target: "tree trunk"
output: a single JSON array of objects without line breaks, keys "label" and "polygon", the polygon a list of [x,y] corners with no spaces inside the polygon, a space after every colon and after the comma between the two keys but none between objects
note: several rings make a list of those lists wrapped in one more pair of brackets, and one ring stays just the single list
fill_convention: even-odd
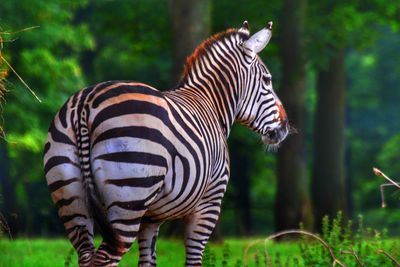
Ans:
[{"label": "tree trunk", "polygon": [[344,49],[338,49],[329,61],[326,69],[318,71],[317,78],[317,85],[318,99],[316,112],[314,136],[315,144],[312,190],[316,228],[320,230],[322,217],[328,214],[331,218],[336,215],[337,211],[341,210],[346,214],[347,210],[345,173],[344,169],[345,151],[344,135],[345,125],[345,92]]},{"label": "tree trunk", "polygon": [[281,49],[280,54],[282,61],[282,73],[281,86],[278,93],[286,109],[291,125],[298,129],[298,133],[289,136],[283,143],[278,154],[278,177],[277,190],[275,202],[275,220],[276,230],[282,230],[290,228],[297,228],[302,221],[306,228],[310,228],[312,224],[311,205],[309,197],[308,180],[305,173],[306,168],[305,145],[305,117],[306,113],[305,108],[306,105],[305,100],[305,66],[303,36],[307,5],[307,0],[284,0],[281,17],[279,25],[281,34],[280,45]]},{"label": "tree trunk", "polygon": [[173,47],[173,55],[172,78],[174,85],[179,80],[186,59],[202,41],[210,35],[211,17],[211,6],[209,0],[169,0],[169,11],[171,19]]},{"label": "tree trunk", "polygon": [[[88,49],[84,50],[80,53],[79,62],[84,74],[86,79],[87,79],[89,84],[95,84],[94,73],[94,61],[97,54],[102,48],[97,46],[102,45],[96,40],[97,51]],[[92,16],[95,11],[95,2],[89,1],[85,6],[80,8],[76,12],[72,24],[76,27],[81,24],[86,22],[88,18],[92,17]],[[97,37],[94,34],[93,38]],[[92,31],[94,29],[89,29]]]},{"label": "tree trunk", "polygon": [[[210,0],[169,0],[168,3],[170,17],[172,30],[173,62],[171,77],[172,84],[176,84],[183,70],[186,59],[203,40],[208,37],[210,33],[211,17]],[[167,224],[165,231],[164,231],[167,236],[180,236],[182,233],[182,223],[176,221],[170,224]]]},{"label": "tree trunk", "polygon": [[238,226],[239,231],[239,235],[243,236],[247,236],[251,234],[252,229],[251,210],[251,200],[250,198],[251,186],[249,174],[249,168],[251,156],[247,153],[246,148],[241,140],[237,140],[233,138],[232,139],[229,145],[235,148],[235,152],[231,153],[230,158],[230,170],[231,176],[230,181],[233,186],[235,193],[234,202],[236,218],[235,222]]}]

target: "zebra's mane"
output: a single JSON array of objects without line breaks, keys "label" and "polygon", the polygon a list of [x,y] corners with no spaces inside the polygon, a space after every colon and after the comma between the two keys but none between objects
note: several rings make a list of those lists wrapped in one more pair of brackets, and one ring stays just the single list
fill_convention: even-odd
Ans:
[{"label": "zebra's mane", "polygon": [[193,66],[197,59],[201,58],[203,55],[209,52],[211,47],[217,42],[226,38],[228,38],[233,35],[240,35],[240,36],[243,40],[244,41],[248,39],[250,35],[236,29],[232,28],[225,31],[223,31],[213,35],[204,41],[199,45],[197,47],[192,54],[188,57],[187,57],[183,72],[181,76],[179,84],[183,83],[190,72]]}]

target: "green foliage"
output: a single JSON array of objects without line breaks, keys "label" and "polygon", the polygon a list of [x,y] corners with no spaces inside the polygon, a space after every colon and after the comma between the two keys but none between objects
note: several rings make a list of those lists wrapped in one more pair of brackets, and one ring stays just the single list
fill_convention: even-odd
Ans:
[{"label": "green foliage", "polygon": [[352,179],[350,183],[354,189],[352,193],[355,207],[358,213],[363,213],[368,224],[374,227],[384,226],[390,229],[392,234],[398,234],[400,230],[398,222],[399,218],[398,208],[399,206],[398,197],[393,197],[394,188],[386,188],[388,206],[385,210],[380,207],[381,200],[379,190],[379,185],[385,182],[382,178],[376,177],[371,173],[371,168],[375,166],[380,168],[384,172],[395,179],[400,177],[400,162],[394,158],[399,158],[400,154],[397,150],[398,145],[395,137],[400,131],[400,116],[398,105],[400,98],[398,87],[400,83],[400,67],[398,63],[400,59],[399,53],[395,52],[394,47],[398,47],[400,40],[399,35],[384,27],[378,41],[363,51],[352,50],[348,53],[346,70],[349,74],[348,107],[348,127],[347,132],[348,156],[348,176]]},{"label": "green foliage", "polygon": [[91,3],[90,10],[85,12],[85,19],[90,26],[91,31],[95,33],[95,38],[98,45],[96,52],[97,56],[93,59],[91,71],[88,75],[91,83],[101,81],[105,79],[125,79],[134,80],[150,84],[163,90],[169,89],[175,82],[170,80],[170,74],[172,51],[170,36],[170,32],[167,9],[167,1],[120,1],[116,6],[115,2],[104,1]]},{"label": "green foliage", "polygon": [[[39,103],[29,92],[16,76],[10,73],[7,84],[8,90],[6,107],[4,111],[4,128],[6,136],[8,155],[10,159],[10,184],[15,190],[17,212],[18,226],[29,232],[39,230],[37,222],[42,221],[40,231],[47,231],[47,227],[50,221],[54,223],[56,215],[53,210],[43,178],[42,161],[42,151],[49,124],[57,109],[65,102],[66,98],[86,84],[80,65],[80,53],[95,48],[94,41],[85,24],[76,23],[74,19],[75,13],[86,5],[84,0],[77,3],[62,0],[52,1],[2,1],[0,12],[0,26],[8,32],[12,32],[33,26],[40,26],[31,30],[3,36],[4,44],[3,55],[44,102]],[[15,14],[23,14],[23,17]]]},{"label": "green foliage", "polygon": [[387,175],[394,177],[392,178],[396,180],[399,179],[395,177],[400,177],[400,167],[399,160],[400,154],[399,150],[400,146],[400,134],[397,134],[392,137],[383,145],[381,150],[379,154],[378,155],[378,161],[379,167],[383,169]]},{"label": "green foliage", "polygon": [[[394,241],[388,240],[386,230],[380,232],[371,228],[365,228],[363,216],[359,215],[356,230],[353,230],[352,220],[345,221],[340,211],[332,221],[328,216],[324,217],[322,224],[322,234],[321,238],[330,246],[335,256],[346,266],[360,266],[361,263],[366,266],[390,266],[392,260],[379,254],[381,250],[389,253],[396,258],[400,257],[400,252],[396,249],[400,245],[398,241]],[[300,244],[302,257],[304,261],[305,266],[328,266],[332,265],[333,260],[327,249],[320,244],[315,242],[315,240],[311,241],[303,238],[303,242]],[[359,261],[355,258],[358,257]]]},{"label": "green foliage", "polygon": [[[380,0],[356,1],[334,0],[336,1],[309,1],[307,27],[307,58],[311,59],[311,63],[318,68],[323,68],[334,51],[338,48],[348,47],[359,48],[359,49],[368,47],[377,37],[381,36],[381,26],[390,24],[392,30],[398,29],[399,25],[397,15],[400,11],[399,1],[384,1]],[[320,15],[322,14],[330,14],[328,15]]]},{"label": "green foliage", "polygon": [[64,266],[67,267],[71,266],[72,260],[72,258],[75,253],[75,251],[73,247],[71,247],[66,257]]},{"label": "green foliage", "polygon": [[214,267],[216,266],[215,261],[216,263],[216,256],[214,252],[214,251],[209,248],[209,245],[206,245],[203,256],[203,266],[206,267]]}]

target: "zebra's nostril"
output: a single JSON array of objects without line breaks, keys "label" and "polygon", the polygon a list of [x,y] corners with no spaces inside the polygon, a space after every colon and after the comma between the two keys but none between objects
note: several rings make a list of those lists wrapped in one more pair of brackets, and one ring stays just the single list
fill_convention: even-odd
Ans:
[{"label": "zebra's nostril", "polygon": [[271,139],[271,140],[276,138],[277,132],[276,134],[276,130],[272,130],[267,133],[269,139]]}]

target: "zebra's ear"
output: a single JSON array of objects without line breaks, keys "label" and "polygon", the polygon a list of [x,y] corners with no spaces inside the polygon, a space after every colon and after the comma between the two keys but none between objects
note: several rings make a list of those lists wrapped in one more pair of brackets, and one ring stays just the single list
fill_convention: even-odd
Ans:
[{"label": "zebra's ear", "polygon": [[261,30],[253,35],[246,41],[243,44],[244,47],[250,50],[255,53],[258,53],[263,50],[268,43],[272,35],[272,21],[268,22],[266,27]]},{"label": "zebra's ear", "polygon": [[250,29],[249,24],[246,19],[243,23],[242,27],[239,29],[239,33],[240,32],[244,33],[248,35],[250,34]]}]

